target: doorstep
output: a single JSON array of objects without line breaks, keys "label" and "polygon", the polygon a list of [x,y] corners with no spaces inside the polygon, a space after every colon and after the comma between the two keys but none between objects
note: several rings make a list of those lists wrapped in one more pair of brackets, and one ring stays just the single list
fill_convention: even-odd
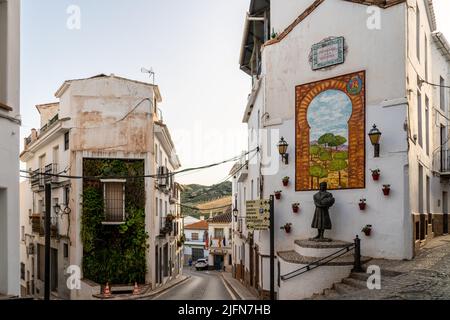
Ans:
[{"label": "doorstep", "polygon": [[256,295],[252,294],[250,290],[243,285],[240,281],[232,277],[232,274],[229,272],[221,272],[221,275],[224,280],[228,286],[232,289],[233,293],[237,296],[239,300],[258,300],[258,298]]}]

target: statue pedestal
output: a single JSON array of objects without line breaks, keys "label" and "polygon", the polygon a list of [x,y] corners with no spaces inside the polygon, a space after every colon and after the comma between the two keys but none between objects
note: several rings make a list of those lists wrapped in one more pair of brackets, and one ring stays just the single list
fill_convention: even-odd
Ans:
[{"label": "statue pedestal", "polygon": [[[332,287],[334,283],[338,283],[349,276],[353,267],[354,259],[354,252],[350,251],[332,261],[293,278],[280,281],[279,298],[283,300],[295,300],[309,298],[313,295],[323,293],[324,290]],[[318,241],[307,239],[302,240],[296,240],[294,250],[278,252],[280,264],[280,275],[284,275],[290,272],[295,271],[312,263],[315,267],[314,261],[324,258],[350,245],[351,243],[337,240],[325,241]]]}]

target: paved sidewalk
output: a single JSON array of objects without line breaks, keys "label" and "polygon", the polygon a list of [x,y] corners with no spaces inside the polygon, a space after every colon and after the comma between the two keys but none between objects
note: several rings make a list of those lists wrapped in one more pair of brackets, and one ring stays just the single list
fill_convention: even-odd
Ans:
[{"label": "paved sidewalk", "polygon": [[[450,235],[434,238],[425,245],[413,260],[406,260],[400,261],[396,260],[374,259],[370,261],[367,265],[376,265],[380,267],[382,273],[381,290],[370,290],[366,289],[337,297],[336,299],[364,300],[368,299],[393,300],[446,300],[450,299]],[[391,271],[400,275],[392,277],[383,277],[383,271],[388,273]]]},{"label": "paved sidewalk", "polygon": [[238,299],[243,300],[258,300],[258,297],[257,297],[251,293],[248,289],[237,280],[233,278],[231,273],[229,272],[221,272],[221,275],[227,284],[232,290],[234,294],[238,296]]}]

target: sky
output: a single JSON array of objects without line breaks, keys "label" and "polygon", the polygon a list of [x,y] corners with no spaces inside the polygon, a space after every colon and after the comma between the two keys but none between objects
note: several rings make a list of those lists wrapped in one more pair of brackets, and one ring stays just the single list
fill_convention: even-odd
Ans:
[{"label": "sky", "polygon": [[326,90],[315,97],[311,102],[308,108],[307,115],[308,123],[311,128],[310,137],[310,142],[318,141],[321,136],[327,133],[332,133],[335,135],[340,135],[348,140],[348,127],[347,123],[351,116],[352,110],[352,105],[351,101],[345,93],[339,90]]},{"label": "sky", "polygon": [[[22,138],[29,135],[31,128],[39,128],[39,115],[34,105],[56,101],[54,94],[65,80],[89,77],[103,73],[116,75],[142,81],[150,81],[148,75],[140,72],[142,67],[155,70],[155,83],[159,85],[163,100],[161,106],[164,121],[171,131],[183,168],[198,166],[221,161],[239,154],[247,148],[247,131],[242,119],[248,95],[251,89],[251,78],[239,69],[239,57],[245,16],[251,0],[69,0],[22,0],[21,71],[21,108],[23,123],[21,134]],[[177,177],[181,183],[213,184],[224,180],[227,176],[232,163],[210,169]],[[450,0],[434,0],[439,29],[450,39]],[[70,19],[74,16],[73,5],[80,10],[80,28]]]}]

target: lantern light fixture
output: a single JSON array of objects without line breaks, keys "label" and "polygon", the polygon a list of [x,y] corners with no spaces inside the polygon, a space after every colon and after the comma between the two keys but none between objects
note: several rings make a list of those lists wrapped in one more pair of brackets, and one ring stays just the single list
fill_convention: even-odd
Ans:
[{"label": "lantern light fixture", "polygon": [[285,140],[282,136],[277,146],[278,148],[279,153],[284,161],[284,162],[287,166],[288,162],[289,154],[287,153],[287,149],[289,145]]},{"label": "lantern light fixture", "polygon": [[375,124],[374,124],[368,135],[372,144],[374,147],[374,157],[379,157],[380,153],[380,139],[382,134]]}]

